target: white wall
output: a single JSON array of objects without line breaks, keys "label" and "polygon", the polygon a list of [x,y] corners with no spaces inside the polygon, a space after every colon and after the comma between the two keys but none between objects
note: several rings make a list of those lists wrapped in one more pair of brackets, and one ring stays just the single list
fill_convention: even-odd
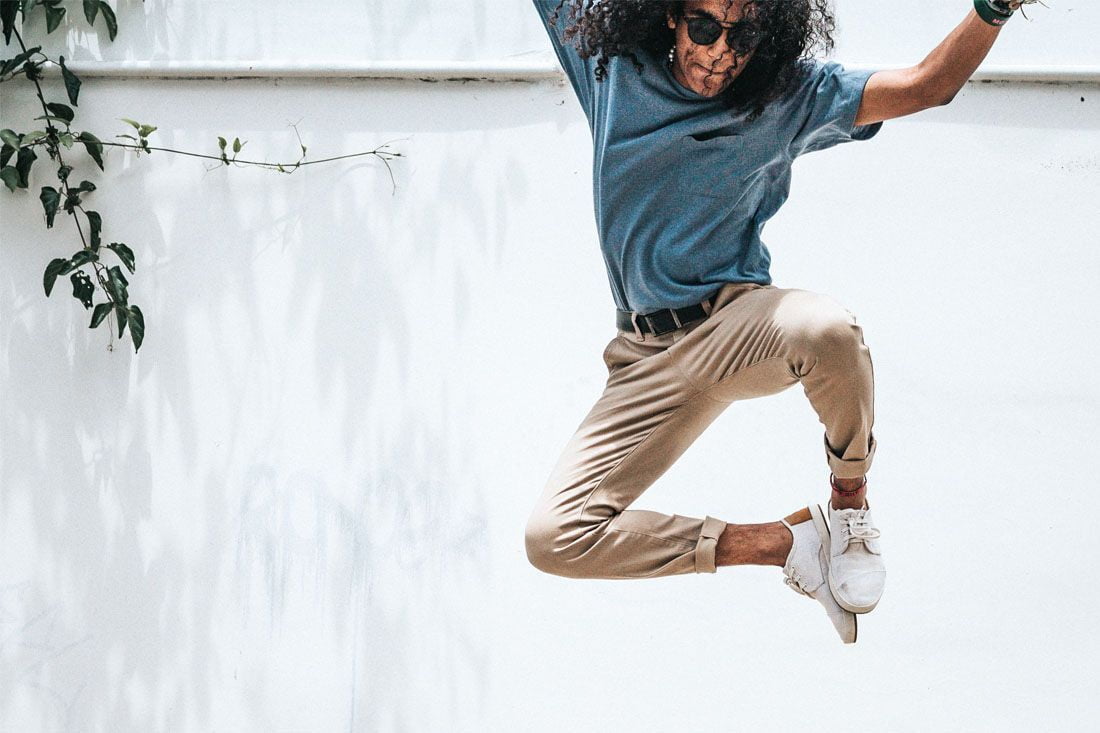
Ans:
[{"label": "white wall", "polygon": [[[46,38],[40,10],[31,28],[48,49],[68,48],[67,60],[124,59],[176,61],[303,59],[332,61],[433,59],[441,62],[522,56],[543,49],[545,34],[528,0],[421,0],[398,2],[371,0],[329,0],[321,5],[280,0],[252,0],[184,2],[165,0],[115,0],[121,34],[111,44],[100,20],[90,36],[79,3],[65,3],[70,15],[58,30]],[[970,0],[932,0],[901,6],[876,0],[832,0],[837,18],[842,60],[907,65],[922,59],[972,7]],[[1087,0],[1043,0],[1024,8],[1031,22],[1017,13],[989,56],[986,65],[1007,64],[1062,65],[1097,65],[1096,32],[1100,24],[1100,4]]]},{"label": "white wall", "polygon": [[[567,84],[285,80],[88,80],[76,127],[108,135],[127,131],[119,116],[160,125],[152,144],[214,153],[216,135],[245,137],[244,158],[294,160],[296,122],[312,159],[367,150],[396,137],[395,190],[382,162],[368,158],[308,166],[288,177],[250,169],[207,169],[193,157],[109,153],[105,175],[73,150],[74,178],[97,182],[88,204],[104,216],[104,241],[127,241],[138,255],[129,295],[144,310],[148,331],[140,353],[88,325],[65,280],[45,299],[40,276],[49,259],[76,251],[68,216],[46,231],[36,192],[55,179],[47,160],[37,162],[30,191],[0,196],[0,730],[224,731],[893,730],[1089,730],[1099,710],[1092,689],[1099,670],[1091,562],[1098,554],[1099,318],[1100,85],[969,84],[951,105],[887,123],[876,138],[800,158],[789,202],[765,229],[776,285],[830,293],[857,314],[875,361],[877,454],[869,485],[890,572],[881,606],[861,620],[860,642],[844,648],[818,605],[785,588],[779,568],[745,567],[639,582],[569,580],[538,573],[524,557],[523,525],[554,460],[604,384],[600,350],[614,334],[613,309],[591,215],[589,130]],[[291,3],[149,3],[120,8],[120,39],[94,58],[476,58],[550,50],[529,3],[330,3],[328,20]],[[828,494],[818,421],[799,387],[776,396],[734,404],[634,506],[738,522],[769,522]],[[930,2],[897,28],[869,1],[841,3],[842,61],[914,63],[962,19],[969,2]],[[1098,20],[1095,3],[1050,1],[1002,32],[1002,62],[1098,63],[1084,20]],[[37,113],[22,85],[3,85],[3,125],[23,129]],[[79,24],[59,44],[85,44]]]}]

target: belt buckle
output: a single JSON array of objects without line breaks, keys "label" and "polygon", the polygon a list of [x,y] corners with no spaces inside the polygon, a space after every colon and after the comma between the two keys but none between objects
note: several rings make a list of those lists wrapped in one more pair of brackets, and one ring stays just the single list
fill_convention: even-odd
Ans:
[{"label": "belt buckle", "polygon": [[684,326],[681,322],[676,309],[672,308],[674,309],[669,309],[672,315],[673,320],[678,330]]}]

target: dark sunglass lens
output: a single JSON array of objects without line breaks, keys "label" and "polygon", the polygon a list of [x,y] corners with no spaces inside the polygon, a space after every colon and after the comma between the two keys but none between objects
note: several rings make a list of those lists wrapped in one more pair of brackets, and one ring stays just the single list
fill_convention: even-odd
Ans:
[{"label": "dark sunglass lens", "polygon": [[731,38],[735,38],[744,43],[751,43],[759,38],[759,31],[755,26],[748,22],[743,22],[739,24],[730,32]]},{"label": "dark sunglass lens", "polygon": [[694,43],[702,45],[709,45],[715,42],[722,32],[722,27],[716,22],[708,18],[692,18],[688,20],[688,32],[689,36]]}]

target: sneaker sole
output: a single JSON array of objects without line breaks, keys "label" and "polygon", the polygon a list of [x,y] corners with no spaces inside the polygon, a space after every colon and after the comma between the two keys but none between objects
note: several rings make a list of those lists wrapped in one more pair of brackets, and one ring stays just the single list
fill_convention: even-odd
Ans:
[{"label": "sneaker sole", "polygon": [[[831,546],[830,541],[831,534],[823,511],[820,505],[810,505],[808,508],[822,544],[822,551],[824,554],[827,566],[830,566],[829,559],[830,559],[828,550]],[[855,644],[858,639],[858,614],[852,618],[853,624],[853,635],[851,641],[843,642]],[[845,606],[836,599],[830,582],[830,592],[834,597],[838,605],[851,613],[856,613]],[[826,572],[827,579],[830,574]]]},{"label": "sneaker sole", "polygon": [[[878,604],[877,600],[873,603],[866,606],[857,606],[846,602],[838,593],[833,583],[833,577],[830,571],[827,578],[831,593],[839,606],[855,614],[863,614],[872,611]],[[816,525],[820,516],[821,524],[817,525],[819,533],[822,531],[821,523],[825,528],[825,534],[822,535],[826,547],[831,547],[831,534],[824,516],[824,512],[818,503],[811,511]]]}]

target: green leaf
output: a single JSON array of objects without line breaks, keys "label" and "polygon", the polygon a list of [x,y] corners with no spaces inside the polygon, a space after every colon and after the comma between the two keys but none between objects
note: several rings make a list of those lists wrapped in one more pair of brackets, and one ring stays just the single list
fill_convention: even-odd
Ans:
[{"label": "green leaf", "polygon": [[83,0],[83,9],[85,17],[89,25],[93,25],[99,8],[99,4],[98,0]]},{"label": "green leaf", "polygon": [[25,62],[41,49],[41,46],[36,46],[25,51],[12,58],[5,61],[0,67],[0,75],[7,74],[21,65]]},{"label": "green leaf", "polygon": [[36,116],[34,119],[56,120],[67,123],[72,120],[70,120],[60,116],[46,114],[48,115],[44,115]]},{"label": "green leaf", "polygon": [[103,147],[101,142],[96,136],[89,132],[85,131],[79,134],[76,139],[84,144],[89,154],[97,164],[102,171],[104,169],[102,157]]},{"label": "green leaf", "polygon": [[234,153],[238,153],[241,149],[242,146],[239,138],[234,138],[233,151]]},{"label": "green leaf", "polygon": [[12,166],[3,166],[0,170],[0,178],[7,187],[13,192],[20,187],[20,176],[18,170]]},{"label": "green leaf", "polygon": [[71,104],[77,106],[77,100],[81,84],[81,80],[65,65],[65,59],[63,55],[59,57],[59,62],[68,98]]},{"label": "green leaf", "polygon": [[109,37],[112,42],[117,34],[117,22],[114,11],[112,9],[104,0],[100,0],[99,5],[104,19],[108,27]]},{"label": "green leaf", "polygon": [[10,129],[6,128],[0,130],[0,139],[7,145],[13,148],[18,148],[21,146],[22,136]]},{"label": "green leaf", "polygon": [[158,128],[155,126],[143,124],[140,128],[139,133],[143,138],[147,136]]},{"label": "green leaf", "polygon": [[135,272],[135,259],[133,251],[124,243],[117,242],[113,242],[105,246],[106,248],[114,251],[119,258],[131,273]]},{"label": "green leaf", "polygon": [[58,135],[59,141],[67,148],[71,148],[74,142],[74,138],[71,132],[63,132]]},{"label": "green leaf", "polygon": [[85,308],[92,308],[92,297],[94,293],[94,285],[92,281],[85,272],[77,270],[70,275],[70,279],[73,285],[73,297],[81,301]]},{"label": "green leaf", "polygon": [[128,311],[124,306],[116,303],[114,308],[118,322],[119,331],[118,336],[121,337],[127,324],[127,319]]},{"label": "green leaf", "polygon": [[131,305],[128,309],[128,318],[132,340],[135,350],[135,354],[139,350],[144,338],[144,334],[145,330],[143,314],[137,305]]},{"label": "green leaf", "polygon": [[108,282],[106,286],[112,295],[112,299],[118,303],[127,303],[128,296],[127,289],[128,282],[119,267],[116,265],[108,268]]},{"label": "green leaf", "polygon": [[131,119],[125,118],[118,118],[121,120],[128,123],[136,129],[140,129],[141,125],[137,122]]},{"label": "green leaf", "polygon": [[24,188],[29,187],[29,175],[30,169],[34,161],[37,157],[32,148],[24,147],[18,150],[16,167],[20,175],[20,186]]},{"label": "green leaf", "polygon": [[62,258],[57,258],[50,261],[44,272],[44,278],[43,282],[46,296],[49,297],[57,277],[71,270],[71,264],[69,260]]},{"label": "green leaf", "polygon": [[47,108],[61,119],[62,119],[68,123],[71,123],[74,117],[74,112],[70,106],[60,103],[45,103]]},{"label": "green leaf", "polygon": [[93,313],[92,319],[89,327],[94,328],[98,326],[112,309],[113,305],[111,302],[97,304]]},{"label": "green leaf", "polygon": [[71,261],[74,267],[78,267],[91,262],[98,261],[98,256],[94,251],[87,249],[81,249],[72,256]]},{"label": "green leaf", "polygon": [[41,189],[40,198],[44,207],[47,219],[47,228],[53,227],[53,222],[60,200],[60,195],[57,190],[48,186],[46,186]]},{"label": "green leaf", "polygon": [[62,206],[65,211],[72,214],[73,209],[81,203],[81,197],[77,191],[70,189],[66,194],[64,202]]},{"label": "green leaf", "polygon": [[89,210],[85,212],[88,219],[90,228],[91,250],[98,251],[100,244],[100,234],[102,226],[102,221],[100,216],[97,211]]},{"label": "green leaf", "polygon": [[47,34],[52,33],[60,24],[66,13],[65,7],[58,7],[47,5],[44,6],[47,18]]},{"label": "green leaf", "polygon": [[58,169],[58,176],[59,180],[66,181],[68,176],[72,170],[72,166],[65,165],[61,165]]},{"label": "green leaf", "polygon": [[0,22],[6,45],[10,43],[11,35],[15,27],[15,22],[16,14],[20,7],[15,2],[4,2],[0,4]]},{"label": "green leaf", "polygon": [[41,67],[45,64],[45,60],[39,61],[27,61],[23,67],[23,72],[28,80],[33,81],[37,81],[42,78]]},{"label": "green leaf", "polygon": [[227,145],[227,142],[224,137],[218,136],[219,144],[220,149],[224,151]]},{"label": "green leaf", "polygon": [[89,192],[97,190],[95,184],[87,180],[82,180],[76,190],[83,191],[87,191]]},{"label": "green leaf", "polygon": [[0,147],[0,167],[5,166],[15,152],[15,148],[7,143],[3,143]]}]

